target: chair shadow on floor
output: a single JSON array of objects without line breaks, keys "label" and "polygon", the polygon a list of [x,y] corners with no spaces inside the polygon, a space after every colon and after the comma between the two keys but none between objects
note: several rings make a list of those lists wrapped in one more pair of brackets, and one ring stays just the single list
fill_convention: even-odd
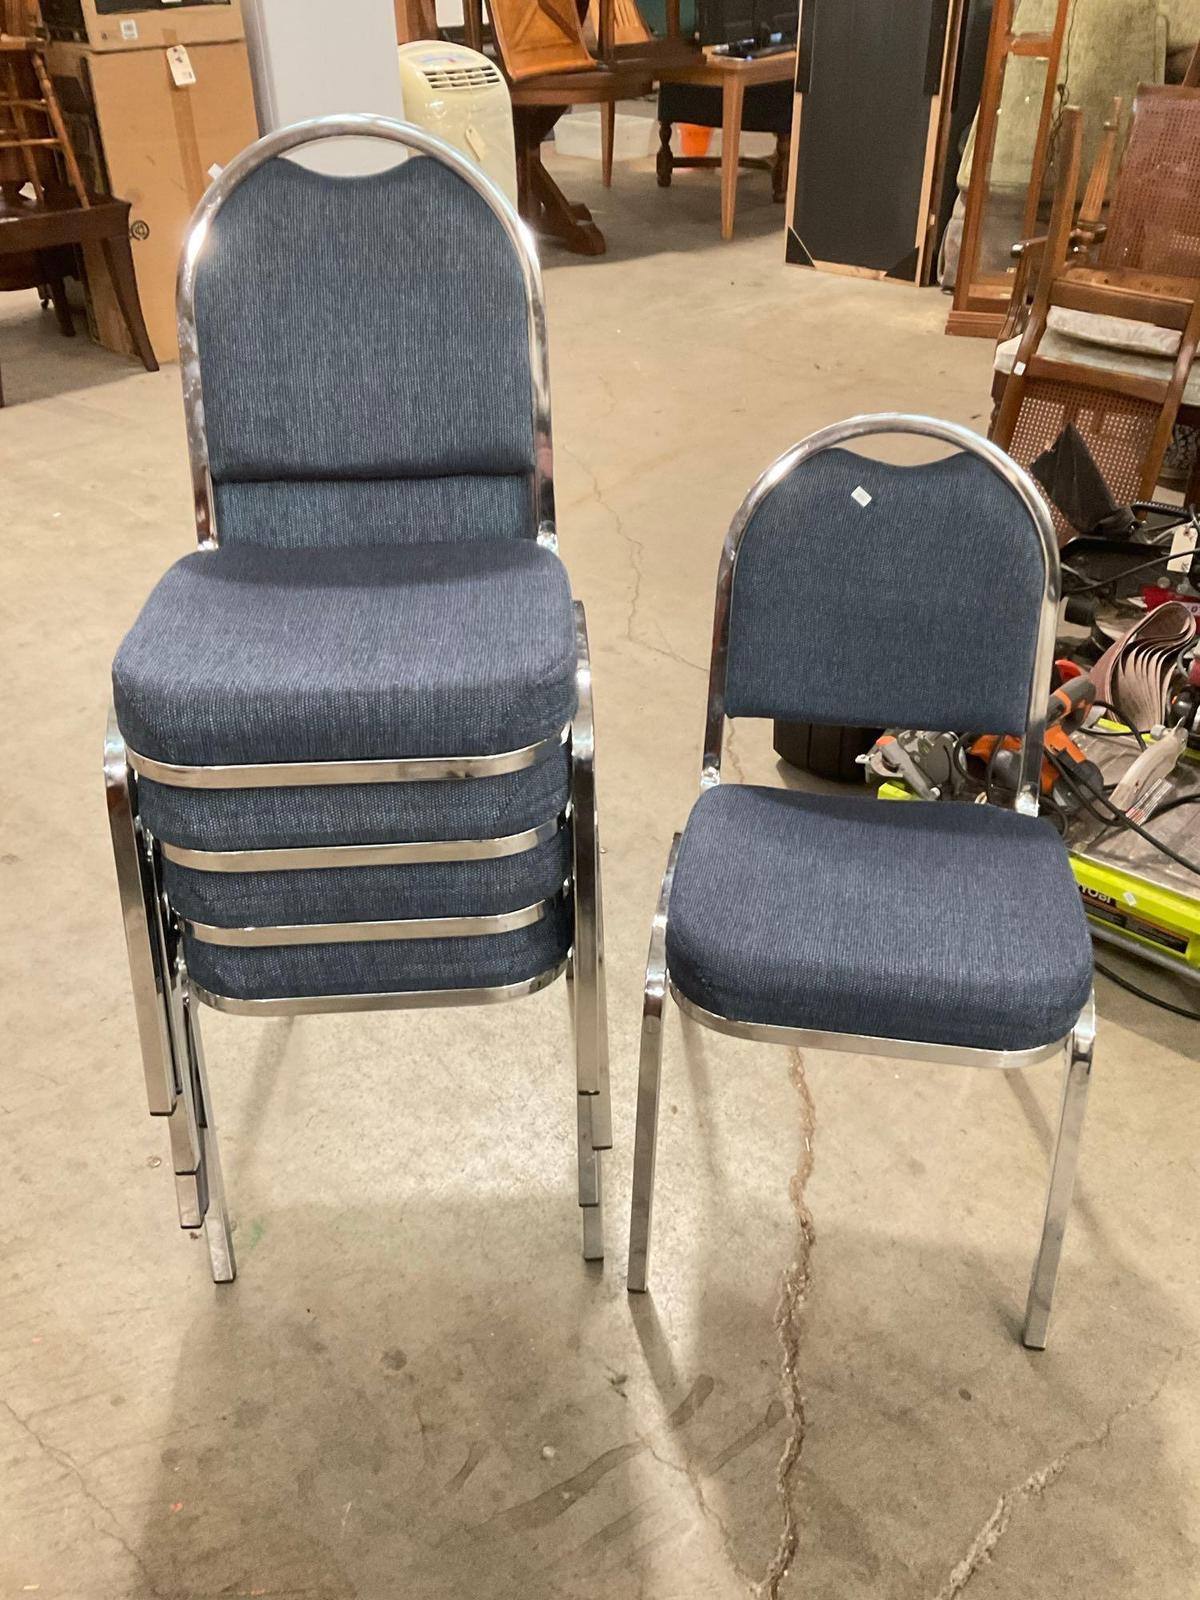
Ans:
[{"label": "chair shadow on floor", "polygon": [[[667,1043],[676,1114],[660,1143],[660,1217],[651,1295],[628,1299],[623,1285],[626,1184],[615,1180],[604,1275],[578,1260],[567,1129],[563,1129],[561,1184],[472,1188],[468,1154],[413,1147],[402,1198],[361,1204],[321,1201],[321,1109],[312,1110],[313,1142],[290,1140],[290,1158],[314,1199],[273,1205],[270,1163],[236,1139],[226,1158],[242,1268],[182,1333],[171,1416],[156,1445],[158,1482],[132,1546],[154,1591],[169,1595],[444,1596],[676,1600],[740,1596],[766,1571],[780,1532],[775,1473],[788,1428],[773,1321],[779,1274],[795,1242],[785,1183],[794,1132],[733,1114],[752,1060],[764,1080],[786,1076],[784,1053],[709,1039]],[[1062,1310],[1046,1354],[1023,1352],[1015,1335],[1040,1193],[1022,1194],[1001,1247],[989,1251],[889,1230],[889,1186],[924,1181],[901,1165],[862,1173],[862,1210],[830,1206],[814,1185],[817,1235],[814,1288],[804,1319],[800,1373],[810,1428],[795,1489],[802,1538],[788,1592],[924,1600],[935,1594],[1005,1490],[1102,1430],[1106,1416],[1144,1395],[1169,1346],[1187,1336],[1167,1296],[1113,1259],[1102,1228],[1081,1217],[1064,1265]],[[1095,1488],[1073,1501],[1068,1556],[1088,1572],[1129,1562],[1132,1516]],[[1138,1452],[1123,1468],[1137,1477],[1137,1504],[1180,1526],[1182,1487],[1144,1410]],[[247,1098],[254,1119],[275,1117],[271,1085],[293,1040],[280,1029],[265,1032]],[[845,1164],[833,1093],[818,1084],[820,1162]],[[1025,1160],[1041,1168],[1039,1141],[1027,1123]],[[930,1139],[959,1137],[954,1108]],[[761,1189],[744,1180],[750,1160],[766,1169]],[[1004,1173],[978,1172],[977,1188],[1005,1184]],[[839,1064],[869,1094],[858,1063]]]},{"label": "chair shadow on floor", "polygon": [[74,318],[77,336],[64,339],[50,311],[41,311],[35,290],[0,298],[0,367],[3,373],[5,413],[23,404],[59,397],[112,383],[123,377],[144,372],[136,359],[113,354],[90,341],[83,312],[76,307]]}]

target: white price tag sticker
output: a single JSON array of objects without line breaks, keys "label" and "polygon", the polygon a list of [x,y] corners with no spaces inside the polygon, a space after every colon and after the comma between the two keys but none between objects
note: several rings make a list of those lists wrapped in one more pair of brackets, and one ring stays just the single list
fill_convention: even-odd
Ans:
[{"label": "white price tag sticker", "polygon": [[131,41],[138,39],[138,28],[136,20],[131,18],[121,19],[120,26],[120,33],[122,40]]},{"label": "white price tag sticker", "polygon": [[167,49],[166,54],[172,78],[176,87],[188,87],[196,82],[196,74],[184,45],[174,45]]}]

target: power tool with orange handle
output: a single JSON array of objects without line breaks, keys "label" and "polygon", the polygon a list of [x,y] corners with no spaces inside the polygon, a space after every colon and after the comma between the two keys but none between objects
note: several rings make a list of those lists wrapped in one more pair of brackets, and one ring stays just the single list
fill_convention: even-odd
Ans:
[{"label": "power tool with orange handle", "polygon": [[[1044,747],[1073,769],[1081,786],[1103,789],[1102,774],[1071,739],[1071,732],[1080,726],[1097,699],[1094,684],[1071,663],[1056,663],[1061,681],[1052,694],[1048,705]],[[988,734],[973,740],[967,754],[984,765],[986,792],[1005,796],[1015,793],[1019,777],[1020,741],[1016,737]],[[1040,774],[1040,795],[1061,812],[1070,813],[1080,808],[1079,796],[1064,782],[1054,762],[1044,756]]]}]

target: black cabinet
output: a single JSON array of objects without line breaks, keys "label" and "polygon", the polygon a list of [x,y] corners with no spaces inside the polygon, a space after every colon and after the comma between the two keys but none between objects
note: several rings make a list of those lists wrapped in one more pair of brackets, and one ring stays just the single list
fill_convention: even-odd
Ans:
[{"label": "black cabinet", "polygon": [[943,219],[959,160],[954,132],[969,122],[979,88],[975,62],[963,60],[965,46],[978,34],[978,5],[965,0],[802,0],[797,92],[803,96],[790,202],[787,249],[788,261],[928,283]]}]

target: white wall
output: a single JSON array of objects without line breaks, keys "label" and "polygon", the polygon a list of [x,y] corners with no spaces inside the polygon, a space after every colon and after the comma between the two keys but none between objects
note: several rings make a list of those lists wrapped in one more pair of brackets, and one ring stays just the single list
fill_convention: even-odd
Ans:
[{"label": "white wall", "polygon": [[[397,63],[394,0],[339,0],[332,7],[327,0],[242,0],[259,126],[262,133],[305,118],[342,112],[372,112],[402,119],[403,105]],[[310,164],[342,172],[377,170],[393,161],[358,142],[339,142],[339,146],[326,146],[321,158]]]}]

